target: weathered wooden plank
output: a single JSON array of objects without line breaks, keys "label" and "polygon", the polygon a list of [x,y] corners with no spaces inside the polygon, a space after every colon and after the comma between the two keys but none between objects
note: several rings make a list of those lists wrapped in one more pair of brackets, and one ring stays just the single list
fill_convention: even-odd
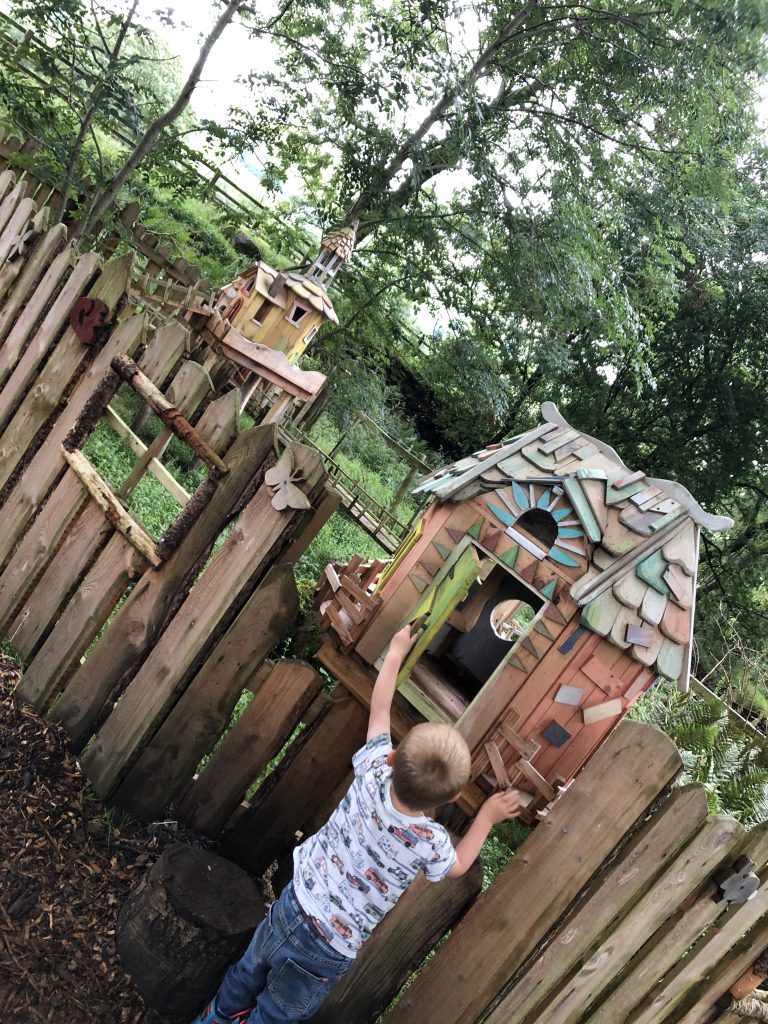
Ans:
[{"label": "weathered wooden plank", "polygon": [[223,456],[239,434],[240,425],[241,398],[239,389],[233,389],[209,404],[206,408],[196,425],[197,431],[218,454]]},{"label": "weathered wooden plank", "polygon": [[[68,389],[72,379],[78,372],[88,350],[69,327],[49,358],[42,372],[38,375],[34,389],[27,394],[0,438],[0,487],[5,485],[24,456],[31,441],[47,421]],[[109,262],[90,293],[92,297],[99,298],[112,310],[126,291],[132,260],[130,256]],[[99,366],[98,381],[104,376],[103,357],[109,351],[110,356],[129,347],[132,340],[137,345],[143,321],[133,325],[132,318],[120,324],[112,333],[111,340],[96,356],[89,369],[93,374]],[[65,435],[80,412],[79,403],[70,401],[65,414],[59,417],[49,436],[49,443],[55,443],[52,435],[66,425]],[[87,374],[80,379],[79,397],[83,395],[82,388],[91,384]],[[60,469],[62,464],[59,456],[55,469]],[[30,475],[30,468],[26,468],[24,476]]]},{"label": "weathered wooden plank", "polygon": [[581,1019],[591,1005],[614,981],[615,976],[685,899],[731,855],[743,845],[745,830],[735,819],[714,817],[705,820],[700,828],[642,899],[614,930],[608,933],[577,972],[546,1006],[545,1013],[560,1024],[573,1024]]},{"label": "weathered wooden plank", "polygon": [[226,855],[248,869],[259,875],[275,860],[280,860],[288,854],[296,842],[296,831],[305,832],[319,805],[349,775],[351,756],[364,744],[368,714],[356,699],[343,697],[336,701],[323,698],[324,711],[318,716],[308,737],[301,737],[257,795],[252,807],[244,813],[231,833],[223,839],[223,848]]},{"label": "weathered wooden plank", "polygon": [[146,564],[141,555],[120,534],[114,534],[107,545],[67,605],[56,625],[25,673],[19,687],[20,697],[39,708],[43,708],[63,684],[116,605],[129,583],[137,577]]},{"label": "weathered wooden plank", "polygon": [[233,709],[247,682],[262,661],[279,641],[299,610],[299,597],[292,568],[285,564],[272,567],[230,627],[186,688],[114,795],[114,803],[139,817],[148,818],[161,812],[191,780],[202,757],[209,752],[228,723]]},{"label": "weathered wooden plank", "polygon": [[288,739],[309,705],[322,690],[323,678],[306,662],[283,659],[276,664],[247,707],[177,806],[176,811],[178,818],[205,834],[217,837],[248,790]]},{"label": "weathered wooden plank", "polygon": [[32,525],[0,577],[0,631],[7,632],[7,623],[22,602],[26,594],[35,584],[47,564],[56,551],[67,527],[88,499],[74,473],[67,473],[52,494],[41,513]]},{"label": "weathered wooden plank", "polygon": [[179,547],[159,569],[147,572],[131,593],[84,664],[77,672],[52,712],[51,717],[61,722],[69,734],[72,745],[78,750],[87,741],[104,706],[108,705],[125,674],[139,665],[156,640],[174,598],[187,577],[209,549],[227,518],[259,471],[272,447],[273,433],[270,428],[255,427],[240,436],[227,456],[230,473],[216,484],[213,497]]},{"label": "weathered wooden plank", "polygon": [[727,990],[768,946],[768,887],[763,885],[752,900],[743,905],[729,909],[696,947],[691,955],[680,961],[676,967],[663,978],[663,985],[655,988],[650,999],[632,1012],[627,1024],[654,1024],[671,1018],[680,1024],[699,1024],[705,1011],[711,1008],[716,999]]},{"label": "weathered wooden plank", "polygon": [[21,233],[26,230],[28,222],[34,217],[37,211],[37,205],[32,198],[23,198],[15,207],[8,218],[7,222],[0,235],[0,269],[3,269],[11,250]]},{"label": "weathered wooden plank", "polygon": [[184,352],[189,340],[189,331],[178,321],[173,321],[159,328],[148,342],[145,352],[138,362],[138,366],[147,377],[159,387],[163,386],[170,373]]},{"label": "weathered wooden plank", "polygon": [[[703,886],[694,903],[686,905],[655,935],[647,950],[631,966],[631,970],[622,979],[619,985],[612,985],[606,999],[588,1019],[588,1024],[615,1024],[616,1020],[626,1021],[631,1010],[638,1005],[651,990],[725,911],[725,905],[716,899],[720,894],[715,884],[710,882]],[[762,827],[748,835],[746,845],[739,851],[754,860],[759,870],[764,868],[768,855],[768,829]]]},{"label": "weathered wooden plank", "polygon": [[34,251],[27,257],[10,293],[5,296],[0,311],[0,345],[2,345],[23,306],[34,298],[33,290],[38,279],[43,276],[58,252],[66,244],[67,230],[63,224],[57,224],[48,230],[34,247]]},{"label": "weathered wooden plank", "polygon": [[487,1018],[487,1024],[522,1024],[538,1015],[543,1003],[588,953],[598,935],[608,931],[613,922],[631,908],[642,898],[669,860],[673,858],[705,821],[708,811],[706,792],[700,784],[673,791],[613,864],[594,878],[583,898],[560,927],[550,943],[528,968],[517,976],[513,985]]},{"label": "weathered wooden plank", "polygon": [[54,621],[60,608],[108,539],[113,529],[96,506],[89,502],[77,518],[71,524],[60,546],[35,587],[27,596],[21,609],[9,628],[8,637],[27,662],[41,639]]},{"label": "weathered wooden plank", "polygon": [[[0,237],[2,236],[10,220],[24,196],[25,192],[26,182],[22,181],[16,184],[11,191],[6,193],[0,206]],[[27,219],[30,214],[27,212]]]},{"label": "weathered wooden plank", "polygon": [[43,314],[48,304],[59,289],[63,276],[74,265],[75,257],[73,246],[68,246],[65,250],[55,257],[27,302],[21,314],[13,325],[0,350],[0,384],[4,383],[14,368],[38,320]]},{"label": "weathered wooden plank", "polygon": [[147,403],[166,425],[171,430],[194,450],[196,454],[209,468],[215,474],[224,475],[227,471],[226,465],[214,450],[208,445],[180,411],[152,382],[128,356],[118,356],[112,362],[112,366]]},{"label": "weathered wooden plank", "polygon": [[318,1013],[312,1018],[313,1024],[363,1023],[374,1019],[391,1001],[412,972],[446,932],[453,928],[479,894],[482,883],[482,867],[479,860],[464,876],[431,885],[420,873],[360,952],[352,969],[333,990]]},{"label": "weathered wooden plank", "polygon": [[[279,511],[273,509],[270,489],[263,484],[241,515],[235,528],[214,557],[175,617],[165,629],[145,662],[84,756],[83,765],[96,791],[103,795],[112,790],[174,696],[175,687],[189,670],[239,593],[265,569],[265,564],[290,537],[291,527],[304,515],[302,511],[289,508]],[[290,445],[297,469],[305,476],[301,488],[309,494],[325,474],[319,455],[304,446]]]},{"label": "weathered wooden plank", "polygon": [[[176,480],[160,461],[155,457],[151,457],[146,466],[147,471],[183,506],[188,502],[190,495]],[[141,459],[148,450],[147,446],[131,429],[112,408],[108,407],[104,417],[109,426],[124,440],[133,453]]]},{"label": "weathered wooden plank", "polygon": [[[38,367],[65,324],[72,306],[88,286],[101,264],[101,259],[96,253],[86,253],[78,259],[67,281],[40,326],[36,328],[26,348],[14,368],[10,358],[11,348],[6,355],[5,346],[0,351],[0,381],[4,382],[0,396],[0,427],[4,427],[31,384]],[[22,325],[23,316],[17,326],[21,334],[26,330],[26,325]],[[16,339],[9,338],[7,345],[16,345]]]},{"label": "weathered wooden plank", "polygon": [[403,1024],[418,1019],[464,1022],[475,1021],[551,928],[624,834],[679,771],[682,763],[672,742],[655,729],[625,720],[611,734],[573,784],[559,799],[542,823],[452,933],[428,967],[420,973],[388,1018],[388,1024]]}]

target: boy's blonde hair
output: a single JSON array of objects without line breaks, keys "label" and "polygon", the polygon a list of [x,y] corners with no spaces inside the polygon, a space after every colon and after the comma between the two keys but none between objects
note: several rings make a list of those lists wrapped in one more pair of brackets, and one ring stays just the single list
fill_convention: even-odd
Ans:
[{"label": "boy's blonde hair", "polygon": [[444,803],[456,797],[469,781],[471,764],[470,752],[464,737],[451,725],[435,723],[424,723],[413,726],[398,747],[395,754],[392,785],[399,800],[412,810],[424,810]]}]

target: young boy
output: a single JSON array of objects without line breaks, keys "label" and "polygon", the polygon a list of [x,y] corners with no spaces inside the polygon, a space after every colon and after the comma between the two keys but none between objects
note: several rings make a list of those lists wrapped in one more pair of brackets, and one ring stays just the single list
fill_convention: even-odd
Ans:
[{"label": "young boy", "polygon": [[421,869],[431,882],[463,875],[474,861],[492,826],[519,813],[518,791],[497,792],[484,803],[466,834],[454,848],[446,830],[428,817],[424,811],[456,798],[470,778],[470,752],[460,732],[448,725],[425,723],[413,727],[395,752],[390,739],[390,710],[400,666],[414,641],[407,626],[394,636],[373,689],[366,744],[353,756],[354,782],[328,822],[294,851],[294,877],[272,905],[242,958],[229,968],[218,994],[192,1024],[292,1024],[312,1018],[335,983],[349,970],[360,947]]}]

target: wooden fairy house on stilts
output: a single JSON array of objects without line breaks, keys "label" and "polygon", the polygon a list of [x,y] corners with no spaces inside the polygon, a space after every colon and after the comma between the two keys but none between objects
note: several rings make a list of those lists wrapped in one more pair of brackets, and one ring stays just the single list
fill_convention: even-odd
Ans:
[{"label": "wooden fairy house on stilts", "polygon": [[230,324],[251,341],[283,353],[293,364],[298,360],[326,320],[338,324],[338,318],[327,292],[338,272],[351,258],[354,249],[358,222],[333,231],[322,242],[318,256],[306,272],[277,271],[262,260],[253,264],[240,276],[221,290],[217,300],[217,309]]},{"label": "wooden fairy house on stilts", "polygon": [[455,723],[469,742],[473,758],[473,780],[463,804],[476,804],[492,786],[514,784],[530,793],[529,818],[545,807],[584,765],[641,694],[661,676],[688,689],[700,528],[727,530],[733,521],[706,513],[683,486],[628,469],[612,448],[568,425],[551,402],[543,404],[543,424],[503,444],[492,445],[426,477],[416,490],[435,497],[391,562],[362,568],[358,558],[346,566],[330,566],[317,594],[320,621],[330,634],[318,657],[362,702],[368,702],[376,669],[393,633],[405,623],[414,623],[420,634],[401,671],[395,729],[400,734],[423,719]]}]

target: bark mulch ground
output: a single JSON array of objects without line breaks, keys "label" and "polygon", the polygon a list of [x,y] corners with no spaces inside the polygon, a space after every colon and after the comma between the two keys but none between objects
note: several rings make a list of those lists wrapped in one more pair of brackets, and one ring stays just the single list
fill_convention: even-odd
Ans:
[{"label": "bark mulch ground", "polygon": [[115,944],[116,915],[126,894],[169,844],[180,841],[199,842],[199,838],[172,822],[149,824],[124,821],[118,825],[110,812],[88,795],[87,782],[75,757],[68,751],[65,734],[58,726],[40,719],[33,710],[12,700],[11,690],[18,677],[16,663],[0,656],[0,1022],[18,1024],[166,1024],[167,1019],[146,1008],[120,963]]}]

